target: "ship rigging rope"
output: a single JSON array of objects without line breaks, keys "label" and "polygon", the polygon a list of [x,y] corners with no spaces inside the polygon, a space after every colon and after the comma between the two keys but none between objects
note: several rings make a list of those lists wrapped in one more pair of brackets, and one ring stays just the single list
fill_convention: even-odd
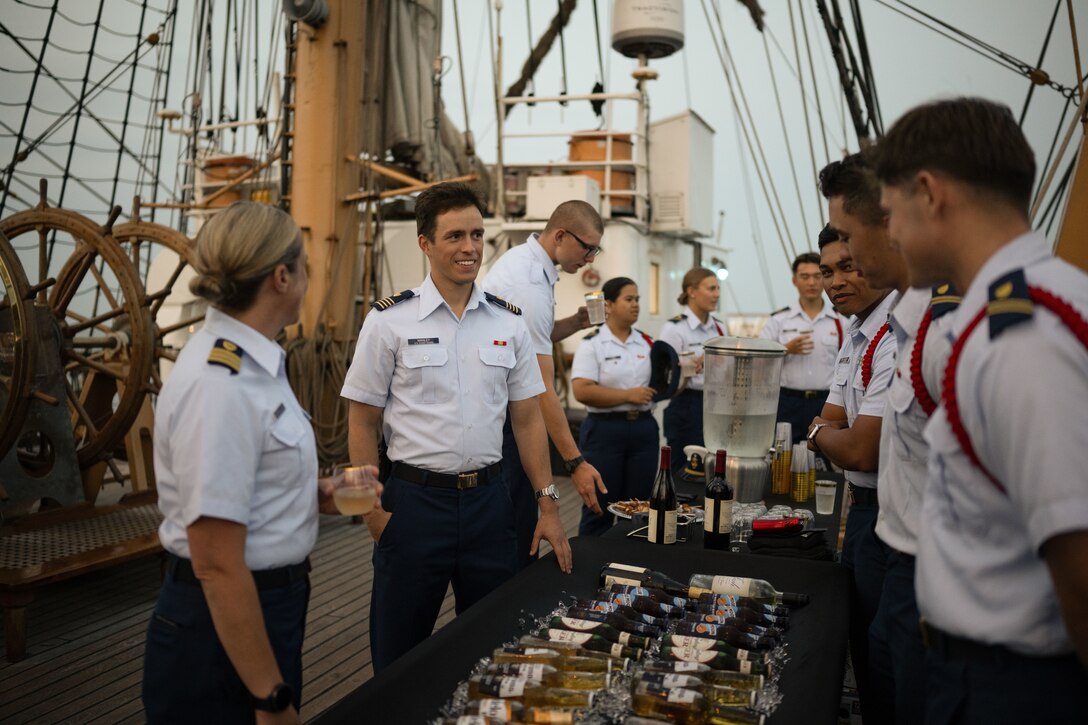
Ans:
[{"label": "ship rigging rope", "polygon": [[[789,13],[791,31],[797,65],[797,75],[803,102],[806,96],[805,91],[804,74],[801,67],[800,47],[798,41],[792,3],[787,2]],[[815,155],[815,145],[813,140],[809,110],[802,101],[803,114],[804,118],[809,149],[813,180],[818,179],[818,170]],[[817,205],[821,228],[826,220],[824,206],[819,188],[814,183],[813,188],[817,198]],[[817,89],[813,87],[813,94],[817,94]]]},{"label": "ship rigging rope", "polygon": [[[797,70],[793,67],[793,62],[789,57],[779,41],[770,25],[765,25],[765,33],[769,35],[777,53],[787,67],[792,77],[796,80],[798,76]],[[846,136],[845,130],[841,136],[836,136],[837,131],[833,125],[828,125],[828,133],[832,141],[839,148],[845,148],[846,144],[844,140]],[[815,105],[808,93],[802,93],[802,107],[815,112]],[[842,119],[844,124],[846,119]]]},{"label": "ship rigging rope", "polygon": [[796,169],[796,165],[789,136],[784,117],[784,113],[774,70],[774,65],[771,59],[766,33],[761,33],[764,50],[768,68],[770,72],[772,86],[777,109],[787,152],[787,156],[801,216],[801,220],[807,218],[806,216]]},{"label": "ship rigging rope", "polygon": [[[1073,97],[1076,93],[1076,89],[1057,83],[1046,73],[993,46],[950,25],[901,0],[895,1],[929,19],[943,28],[947,28],[951,32],[945,32],[908,13],[884,0],[873,1],[964,47],[993,62],[1028,78],[1038,85],[1045,85],[1068,98]],[[958,35],[970,42],[966,42],[954,36]]]},{"label": "ship rigging rope", "polygon": [[[320,462],[326,465],[347,460],[347,400],[338,396],[338,392],[343,383],[355,346],[355,340],[337,341],[327,331],[321,330],[312,338],[297,337],[286,343],[287,369],[289,383],[303,409],[311,412],[313,426]],[[337,391],[336,399],[330,403],[323,396],[326,390]]]},{"label": "ship rigging rope", "polygon": [[[776,190],[772,183],[769,191],[767,182],[770,178],[770,169],[759,138],[757,129],[745,96],[742,84],[724,34],[724,26],[715,6],[715,13],[717,17],[717,29],[720,36],[720,48],[718,37],[714,32],[715,25],[711,20],[706,0],[701,0],[702,6],[727,83],[738,121],[742,126],[749,149],[784,253],[788,262],[796,255],[796,251],[791,255],[789,249],[793,249],[792,237],[787,240],[786,217]],[[737,99],[737,90],[743,103],[743,111]],[[733,76],[736,75],[736,90],[734,89]],[[763,179],[765,170],[767,179]],[[747,113],[747,124],[744,120]],[[730,67],[734,72],[730,74]],[[760,162],[764,165],[761,169]],[[756,154],[758,148],[758,159]]]},{"label": "ship rigging rope", "polygon": [[813,95],[817,110],[817,115],[820,125],[820,137],[823,144],[825,155],[825,162],[830,161],[831,157],[828,144],[826,125],[820,100],[820,95],[817,91],[817,85],[815,69],[812,53],[811,44],[805,16],[803,0],[798,0],[798,12],[807,55],[813,90]]},{"label": "ship rigging rope", "polygon": [[[764,288],[768,297],[769,309],[773,310],[778,309],[774,299],[774,286],[771,281],[765,253],[761,228],[756,210],[754,197],[752,192],[747,163],[741,162],[742,181],[745,191],[746,204],[752,227],[752,234],[757,257],[764,280]],[[743,159],[743,151],[739,127],[735,125],[735,137],[737,148],[738,159]]]}]

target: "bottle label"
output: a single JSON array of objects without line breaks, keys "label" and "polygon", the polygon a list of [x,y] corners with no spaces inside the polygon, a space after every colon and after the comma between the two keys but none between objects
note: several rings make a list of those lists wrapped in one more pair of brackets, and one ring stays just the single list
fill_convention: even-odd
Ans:
[{"label": "bottle label", "polygon": [[[676,543],[677,511],[674,509],[665,511],[660,513],[651,507],[649,514],[648,539],[651,543],[672,544]],[[658,530],[659,528],[659,517],[663,515],[663,533],[659,540]]]},{"label": "bottle label", "polygon": [[674,671],[679,673],[690,672],[697,672],[700,670],[699,663],[695,662],[678,662],[673,666]]},{"label": "bottle label", "polygon": [[478,715],[463,715],[458,717],[456,721],[457,725],[487,725],[488,720],[484,716]]},{"label": "bottle label", "polygon": [[712,650],[700,650],[689,646],[673,648],[671,651],[674,658],[680,660],[693,663],[710,663],[717,657],[717,653]]},{"label": "bottle label", "polygon": [[738,671],[745,674],[750,674],[752,669],[752,663],[749,661],[743,660],[738,663]]},{"label": "bottle label", "polygon": [[612,574],[608,574],[605,576],[604,587],[610,587],[615,584],[618,584],[626,586],[639,586],[641,582],[639,579],[633,578],[629,578]]},{"label": "bottle label", "polygon": [[570,710],[550,710],[538,708],[534,710],[532,715],[534,723],[545,723],[555,725],[571,725],[574,721],[574,712]]},{"label": "bottle label", "polygon": [[583,631],[587,631],[599,628],[602,623],[586,620],[567,617],[561,617],[560,620],[565,626],[572,630]]},{"label": "bottle label", "polygon": [[683,648],[690,648],[701,651],[713,649],[715,640],[706,638],[672,634],[670,639],[674,647]]},{"label": "bottle label", "polygon": [[553,641],[562,642],[567,642],[577,644],[583,644],[591,639],[594,635],[591,634],[559,629],[550,628],[548,631],[548,638]]},{"label": "bottle label", "polygon": [[499,689],[499,697],[503,698],[522,697],[527,681],[516,677],[503,677]]},{"label": "bottle label", "polygon": [[[732,500],[715,500],[704,496],[704,531],[721,534],[731,533],[732,527]],[[714,508],[717,503],[717,509]]]},{"label": "bottle label", "polygon": [[689,676],[672,673],[667,673],[661,679],[662,686],[669,689],[681,687],[688,684]]},{"label": "bottle label", "polygon": [[671,703],[676,703],[689,704],[694,703],[697,695],[696,691],[682,688],[676,688],[669,690],[667,701]]},{"label": "bottle label", "polygon": [[717,625],[700,622],[695,624],[692,628],[695,633],[717,638]]},{"label": "bottle label", "polygon": [[751,579],[743,577],[735,577],[719,575],[714,577],[711,585],[712,591],[718,594],[723,594],[740,597],[748,596],[750,588]]},{"label": "bottle label", "polygon": [[606,565],[607,568],[616,569],[640,573],[645,573],[649,571],[647,568],[626,564],[611,562]]},{"label": "bottle label", "polygon": [[539,662],[534,664],[519,664],[516,676],[522,679],[539,681],[543,679],[544,671],[543,672],[544,665]]},{"label": "bottle label", "polygon": [[523,648],[523,654],[532,656],[534,655],[545,656],[555,654],[554,650],[543,648],[533,647]]},{"label": "bottle label", "polygon": [[617,657],[621,657],[623,654],[624,645],[618,644],[612,644],[609,651],[611,655]]},{"label": "bottle label", "polygon": [[509,702],[500,698],[485,698],[478,701],[478,712],[480,717],[500,719],[511,719],[513,716],[513,710]]}]

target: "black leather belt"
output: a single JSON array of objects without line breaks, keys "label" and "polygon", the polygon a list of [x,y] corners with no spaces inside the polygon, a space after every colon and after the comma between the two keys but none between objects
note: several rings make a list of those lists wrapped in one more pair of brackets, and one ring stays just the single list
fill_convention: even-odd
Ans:
[{"label": "black leather belt", "polygon": [[680,397],[688,395],[693,395],[702,397],[703,390],[697,390],[690,388],[686,388],[676,397]]},{"label": "black leather belt", "polygon": [[426,486],[447,488],[460,490],[474,488],[489,483],[492,478],[498,477],[502,469],[501,461],[481,469],[457,473],[438,473],[400,462],[393,462],[391,475],[400,479]]},{"label": "black leather belt", "polygon": [[652,417],[652,411],[627,410],[629,411],[589,412],[587,416],[604,419],[613,419],[633,421]]},{"label": "black leather belt", "polygon": [[878,505],[878,492],[876,488],[869,488],[856,486],[850,483],[848,487],[850,494],[852,503],[857,504],[870,505]]},{"label": "black leather belt", "polygon": [[825,398],[829,395],[829,390],[805,390],[783,387],[780,389],[782,395],[789,397],[794,397],[808,399],[813,399],[822,397]]},{"label": "black leather belt", "polygon": [[[251,572],[258,590],[265,590],[282,588],[307,577],[311,567],[308,557],[302,562],[273,569],[255,571]],[[167,567],[167,578],[171,577],[177,582],[200,586],[201,582],[194,573],[191,561],[169,553]]]},{"label": "black leather belt", "polygon": [[1019,660],[1033,662],[1072,660],[1076,658],[1073,654],[1033,656],[1016,652],[1003,645],[984,643],[950,634],[931,625],[924,618],[919,623],[923,642],[926,648],[942,654],[947,658],[984,664],[994,664]]}]

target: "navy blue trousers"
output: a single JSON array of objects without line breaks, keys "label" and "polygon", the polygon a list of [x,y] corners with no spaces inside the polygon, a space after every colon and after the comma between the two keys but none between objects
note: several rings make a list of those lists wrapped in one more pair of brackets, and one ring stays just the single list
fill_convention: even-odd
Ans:
[{"label": "navy blue trousers", "polygon": [[518,442],[514,438],[514,430],[510,423],[510,414],[507,410],[505,423],[502,429],[502,470],[510,496],[510,501],[514,508],[514,537],[517,543],[517,572],[536,561],[536,556],[530,556],[529,551],[533,546],[533,535],[536,531],[536,522],[540,515],[540,509],[536,503],[536,493],[533,489],[533,485],[521,464],[521,455],[518,451]]},{"label": "navy blue trousers", "polygon": [[1047,658],[1028,658],[1009,653],[986,661],[956,659],[939,650],[927,650],[928,680],[926,725],[987,725],[994,723],[1045,723],[1049,725],[1066,725],[1081,724],[1086,721],[1084,694],[1088,688],[1088,673],[1075,655]]},{"label": "navy blue trousers", "polygon": [[393,477],[386,480],[381,506],[393,514],[373,551],[374,577],[370,613],[370,638],[374,670],[376,674],[431,634],[448,586],[452,582],[458,615],[515,574],[513,514],[506,485],[502,475],[477,488],[461,490],[424,486]]},{"label": "navy blue trousers", "polygon": [[871,679],[876,683],[892,683],[894,694],[878,696],[872,707],[891,706],[891,711],[872,714],[880,722],[893,722],[905,725],[924,722],[926,706],[926,657],[919,624],[920,618],[914,589],[915,557],[895,550],[891,548],[878,609],[870,628],[869,649]]},{"label": "navy blue trousers", "polygon": [[[199,723],[206,725],[254,723],[255,716],[250,694],[235,670],[217,636],[202,588],[198,585],[174,581],[169,570],[148,628],[145,653],[142,695],[147,721],[150,725]],[[302,649],[310,585],[307,577],[285,587],[258,591],[266,629],[280,672],[293,691],[295,708],[300,709],[302,685]]]},{"label": "navy blue trousers", "polygon": [[663,424],[666,440],[671,449],[671,466],[674,475],[678,474],[686,464],[683,448],[688,445],[704,446],[703,427],[703,391],[686,390],[670,402],[663,413]]},{"label": "navy blue trousers", "polygon": [[603,513],[599,516],[583,505],[578,534],[598,536],[604,533],[612,526],[614,516],[605,510],[610,502],[636,498],[648,500],[656,473],[659,436],[658,424],[651,416],[632,421],[601,417],[589,414],[581,426],[579,447],[586,460],[597,468],[608,490],[607,494],[596,493]]},{"label": "navy blue trousers", "polygon": [[850,651],[863,717],[869,717],[872,722],[880,722],[875,713],[887,712],[895,706],[887,700],[893,693],[887,665],[879,662],[870,664],[869,631],[879,606],[890,549],[876,535],[875,528],[879,507],[874,504],[856,504],[851,505],[846,524],[841,562],[851,573],[851,608],[849,625]]},{"label": "navy blue trousers", "polygon": [[793,441],[794,444],[800,443],[805,439],[808,429],[814,418],[820,415],[827,396],[827,390],[822,395],[812,398],[805,398],[788,394],[784,392],[780,393],[776,418],[777,422],[790,422]]}]

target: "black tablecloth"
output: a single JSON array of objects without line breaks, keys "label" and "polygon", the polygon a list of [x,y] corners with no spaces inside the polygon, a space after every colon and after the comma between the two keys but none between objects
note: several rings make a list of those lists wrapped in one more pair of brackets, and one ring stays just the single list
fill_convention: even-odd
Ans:
[{"label": "black tablecloth", "polygon": [[577,537],[571,540],[574,558],[574,573],[566,576],[557,568],[553,553],[530,566],[368,682],[352,692],[315,721],[321,725],[375,723],[424,723],[433,718],[478,660],[504,642],[526,633],[526,621],[549,613],[565,594],[586,597],[596,592],[600,566],[609,561],[642,565],[684,581],[694,572],[765,578],[780,590],[809,593],[813,601],[793,613],[787,638],[789,658],[780,683],[785,698],[768,723],[779,724],[810,723],[837,723],[847,645],[848,575],[838,564],[651,545],[630,540]]}]

